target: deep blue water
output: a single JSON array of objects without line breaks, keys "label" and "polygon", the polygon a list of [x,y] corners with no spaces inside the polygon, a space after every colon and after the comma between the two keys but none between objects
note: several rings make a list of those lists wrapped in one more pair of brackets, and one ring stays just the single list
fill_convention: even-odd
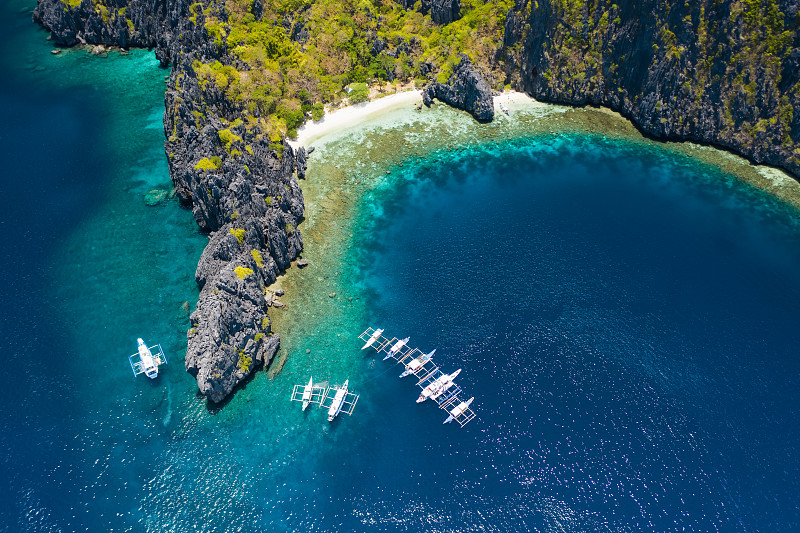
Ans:
[{"label": "deep blue water", "polygon": [[[0,3],[0,52],[3,173],[0,217],[5,253],[1,255],[2,450],[0,531],[788,531],[800,529],[796,500],[798,485],[798,305],[800,290],[800,219],[796,212],[714,170],[658,148],[588,137],[535,137],[435,157],[393,170],[394,187],[366,196],[357,213],[362,222],[344,259],[353,265],[334,273],[305,269],[311,276],[338,276],[354,299],[298,325],[285,371],[271,380],[261,371],[222,408],[211,408],[195,396],[195,381],[182,370],[188,310],[198,298],[192,273],[207,238],[198,233],[190,213],[172,199],[151,207],[144,202],[148,190],[169,188],[162,126],[164,75],[150,51],[96,58],[79,51],[53,56],[44,34],[29,22],[31,3]],[[458,382],[475,399],[478,419],[464,429],[442,425],[443,414],[431,405],[416,405],[414,384],[396,379],[399,370],[358,351],[357,335],[368,325],[380,326],[422,348],[435,348],[442,367],[464,369]],[[361,395],[355,415],[328,425],[319,412],[302,412],[286,400],[294,383],[305,382],[308,375],[348,378]],[[170,361],[156,381],[133,378],[126,359],[139,335],[162,344]]]},{"label": "deep blue water", "polygon": [[[379,200],[381,215],[362,232],[365,287],[372,292],[373,323],[400,337],[408,335],[426,350],[434,346],[444,369],[464,368],[459,379],[468,396],[474,394],[480,419],[460,432],[438,426],[441,415],[434,409],[412,414],[414,421],[396,432],[396,446],[409,465],[378,486],[399,498],[418,502],[438,519],[436,528],[419,518],[412,529],[478,530],[478,524],[496,531],[787,531],[800,529],[798,510],[800,364],[797,357],[800,284],[800,220],[794,211],[712,169],[660,149],[583,136],[526,138],[488,149],[472,149],[439,162],[404,169],[411,184]],[[408,437],[420,425],[431,426],[426,436]],[[413,387],[386,393],[413,396]]]}]

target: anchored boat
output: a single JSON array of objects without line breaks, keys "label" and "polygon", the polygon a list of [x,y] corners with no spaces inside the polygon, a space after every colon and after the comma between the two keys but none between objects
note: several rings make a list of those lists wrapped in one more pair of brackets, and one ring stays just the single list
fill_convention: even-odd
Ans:
[{"label": "anchored boat", "polygon": [[292,393],[291,400],[294,401],[302,402],[302,409],[304,412],[310,404],[320,404],[327,389],[327,383],[323,384],[313,384],[313,377],[310,377],[308,384],[304,385],[295,385]]},{"label": "anchored boat", "polygon": [[363,350],[369,347],[380,337],[384,330],[382,329],[376,329],[372,334],[361,349],[362,350]]},{"label": "anchored boat", "polygon": [[405,339],[400,340],[395,343],[387,353],[387,354],[384,358],[384,360],[391,358],[402,349],[410,339],[410,337],[406,337]]},{"label": "anchored boat", "polygon": [[460,374],[461,370],[460,368],[452,374],[444,374],[431,383],[423,389],[416,403],[420,403],[430,398],[435,399],[439,397],[442,393],[453,385],[453,380]]},{"label": "anchored boat", "polygon": [[[328,421],[331,422],[342,412],[351,415],[359,397],[358,395],[348,391],[349,380],[346,380],[344,384],[341,388],[328,388],[321,402],[320,406],[328,409]],[[335,390],[335,394],[331,393]]]},{"label": "anchored boat", "polygon": [[436,348],[427,354],[420,355],[420,356],[413,359],[405,366],[405,371],[398,377],[402,378],[407,376],[422,367],[425,363],[429,362],[436,352]]},{"label": "anchored boat", "polygon": [[144,372],[151,379],[157,378],[158,373],[158,367],[162,364],[168,363],[160,344],[149,347],[144,343],[143,339],[138,338],[138,352],[128,357],[131,367],[135,377]]},{"label": "anchored boat", "polygon": [[302,399],[302,410],[304,411],[308,406],[310,402],[313,388],[313,377],[310,377],[308,384],[304,388]]},{"label": "anchored boat", "polygon": [[338,415],[341,410],[343,401],[347,393],[347,389],[349,381],[350,380],[346,380],[342,388],[338,389],[330,406],[328,412],[328,421],[331,422]]},{"label": "anchored boat", "polygon": [[450,423],[455,419],[457,419],[467,411],[470,405],[474,401],[474,396],[468,400],[460,403],[456,407],[449,411],[450,415],[448,417],[443,423],[444,424]]}]

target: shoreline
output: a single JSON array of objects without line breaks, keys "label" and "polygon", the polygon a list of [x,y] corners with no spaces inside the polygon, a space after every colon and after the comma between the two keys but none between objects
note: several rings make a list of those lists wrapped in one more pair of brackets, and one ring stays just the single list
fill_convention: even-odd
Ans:
[{"label": "shoreline", "polygon": [[[787,172],[777,167],[753,163],[744,157],[724,148],[687,141],[662,140],[642,134],[632,121],[613,110],[603,107],[575,107],[544,103],[536,100],[524,93],[516,91],[505,91],[494,97],[496,115],[495,122],[506,117],[499,105],[504,104],[509,111],[509,119],[514,111],[530,110],[536,108],[562,111],[567,114],[598,114],[597,118],[588,116],[576,122],[571,116],[568,127],[562,120],[548,128],[535,128],[542,132],[556,133],[582,131],[600,134],[615,133],[631,139],[658,145],[698,159],[738,178],[774,196],[800,210],[800,182]],[[301,147],[310,148],[314,141],[323,140],[328,142],[350,134],[360,126],[369,127],[371,122],[378,120],[384,115],[401,112],[412,106],[418,111],[422,106],[421,90],[409,88],[400,92],[362,103],[328,111],[319,121],[309,121],[299,129],[297,139],[286,141],[296,150]],[[447,105],[438,102],[434,105],[442,106]],[[399,122],[404,122],[403,117],[398,117]],[[609,119],[602,120],[603,115]]]},{"label": "shoreline", "polygon": [[[310,366],[326,368],[354,368],[347,355],[336,350],[323,357],[312,339],[324,318],[337,315],[368,316],[367,303],[359,301],[360,296],[348,257],[354,244],[353,237],[367,220],[363,220],[362,206],[396,185],[404,162],[438,153],[458,152],[471,146],[524,137],[582,133],[620,139],[677,152],[720,170],[763,191],[800,210],[800,183],[780,170],[753,165],[742,157],[715,148],[686,142],[675,143],[653,140],[642,135],[632,122],[611,110],[603,108],[575,108],[538,102],[523,93],[508,92],[495,97],[496,117],[492,123],[480,124],[465,112],[437,102],[430,108],[418,108],[419,92],[412,90],[384,97],[372,102],[340,109],[301,129],[293,146],[308,146],[313,142],[317,150],[311,155],[305,181],[301,182],[306,206],[306,217],[300,227],[305,241],[302,257],[310,261],[307,268],[290,268],[270,286],[269,291],[285,290],[280,300],[287,308],[270,310],[275,330],[281,335],[281,349],[267,372],[272,379],[285,362],[283,373],[293,374]],[[509,116],[498,110],[501,102],[509,109]]]},{"label": "shoreline", "polygon": [[421,106],[422,100],[421,90],[410,89],[370,101],[328,111],[319,121],[309,121],[297,130],[297,140],[286,140],[295,150],[302,146],[309,147],[312,141],[332,135],[344,134],[360,122],[366,120],[375,115],[384,111],[391,111],[418,102]]}]

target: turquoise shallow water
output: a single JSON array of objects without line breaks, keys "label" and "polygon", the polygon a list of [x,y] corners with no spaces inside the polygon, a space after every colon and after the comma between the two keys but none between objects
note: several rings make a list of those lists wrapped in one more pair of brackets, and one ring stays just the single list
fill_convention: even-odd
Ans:
[{"label": "turquoise shallow water", "polygon": [[[0,531],[252,531],[787,531],[800,528],[796,505],[798,423],[797,313],[800,236],[797,214],[729,177],[661,149],[591,136],[538,136],[438,153],[391,167],[334,230],[344,231],[345,248],[325,252],[309,238],[310,267],[301,272],[309,291],[290,299],[301,320],[285,327],[286,366],[275,378],[261,371],[224,406],[212,409],[195,396],[196,384],[182,369],[188,309],[198,297],[192,274],[206,240],[173,198],[151,207],[144,202],[148,191],[169,187],[161,124],[164,74],[149,51],[94,59],[80,50],[53,57],[43,34],[29,23],[29,4],[5,3],[2,67],[13,80],[0,91],[4,125],[2,219],[7,253],[3,255],[2,321],[3,393]],[[399,370],[360,351],[355,337],[368,325],[379,325],[425,349],[436,347],[440,365],[464,369],[459,382],[475,399],[480,418],[464,429],[442,425],[443,415],[430,405],[416,405],[413,384],[396,379]],[[348,378],[361,396],[354,415],[329,425],[320,411],[301,412],[287,401],[292,386],[310,375],[336,383]],[[127,361],[138,335],[163,345],[170,362],[157,380],[133,379]],[[376,168],[353,161],[337,169],[362,182],[375,178]],[[319,178],[334,149],[348,147],[346,142],[316,152],[312,166]],[[344,209],[336,198],[314,199],[325,209]]]}]

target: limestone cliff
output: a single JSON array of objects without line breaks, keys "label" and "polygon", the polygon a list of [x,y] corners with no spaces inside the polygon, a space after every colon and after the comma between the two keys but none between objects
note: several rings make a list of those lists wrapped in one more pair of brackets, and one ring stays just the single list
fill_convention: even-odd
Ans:
[{"label": "limestone cliff", "polygon": [[621,112],[647,133],[662,139],[692,140],[728,148],[758,162],[780,166],[800,177],[800,3],[795,0],[703,0],[683,3],[664,0],[597,0],[590,2],[570,0],[519,0],[506,18],[503,54],[508,63],[508,76],[514,86],[541,100],[576,105],[603,105]]},{"label": "limestone cliff", "polygon": [[494,119],[494,109],[492,92],[491,88],[484,78],[474,67],[469,59],[465,54],[461,54],[460,61],[454,68],[453,72],[447,84],[436,82],[430,84],[423,90],[423,101],[426,106],[430,106],[434,98],[442,101],[451,106],[468,111],[480,122],[488,122]]},{"label": "limestone cliff", "polygon": [[268,364],[277,350],[280,338],[271,331],[265,290],[302,250],[302,236],[296,228],[303,216],[303,198],[294,172],[305,172],[305,153],[295,154],[289,145],[269,139],[259,130],[241,122],[241,107],[221,93],[217,86],[198,77],[194,61],[228,63],[234,60],[221,54],[203,24],[205,14],[223,7],[178,1],[135,0],[103,5],[85,1],[69,10],[62,0],[39,0],[33,19],[51,31],[57,44],[72,45],[76,43],[154,47],[163,65],[173,65],[165,97],[164,123],[170,174],[181,202],[190,207],[200,228],[212,234],[199,262],[196,278],[201,290],[196,310],[191,317],[185,366],[197,379],[200,393],[217,403],[223,399],[260,364]]}]

